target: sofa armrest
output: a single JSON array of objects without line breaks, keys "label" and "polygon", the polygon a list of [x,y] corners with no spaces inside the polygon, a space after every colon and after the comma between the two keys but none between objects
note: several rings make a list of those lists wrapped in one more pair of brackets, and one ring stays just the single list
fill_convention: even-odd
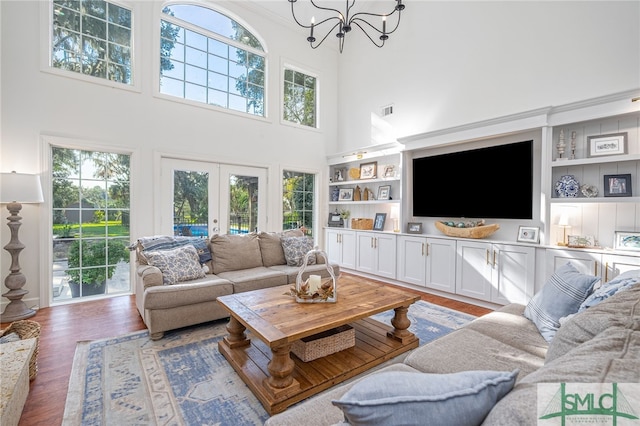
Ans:
[{"label": "sofa armrest", "polygon": [[154,266],[146,265],[138,265],[137,272],[137,278],[143,289],[154,286],[163,286],[163,277],[162,273],[160,269]]}]

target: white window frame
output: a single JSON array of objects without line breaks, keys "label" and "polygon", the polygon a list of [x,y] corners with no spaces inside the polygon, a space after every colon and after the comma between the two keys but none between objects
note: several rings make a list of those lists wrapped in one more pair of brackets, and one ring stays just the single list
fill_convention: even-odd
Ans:
[{"label": "white window frame", "polygon": [[[168,1],[156,6],[154,10],[152,47],[153,65],[153,96],[161,99],[233,115],[265,122],[270,122],[268,105],[269,93],[268,85],[269,79],[269,61],[268,48],[264,39],[255,29],[239,16],[228,10],[220,7],[210,2],[198,0],[193,0],[189,1]],[[226,16],[243,26],[246,30],[250,31],[263,47],[263,51],[256,50],[246,45],[240,45],[245,50],[263,56],[265,61],[264,107],[264,116],[256,115],[191,100],[168,95],[160,93],[160,22],[165,15],[161,12],[166,7],[174,4],[186,4],[199,6],[208,8]],[[211,34],[213,39],[214,38],[228,44],[229,39]],[[188,26],[189,29],[195,29]]]},{"label": "white window frame", "polygon": [[128,84],[116,82],[106,79],[60,69],[51,66],[52,46],[52,38],[53,24],[51,19],[53,11],[53,0],[40,1],[40,70],[46,73],[104,86],[141,93],[141,64],[139,51],[141,53],[141,32],[138,18],[143,14],[140,11],[140,5],[137,3],[131,3],[115,0],[108,0],[108,2],[131,10],[132,16],[132,42],[131,83]]},{"label": "white window frame", "polygon": [[[279,83],[280,81],[279,100],[279,116],[280,124],[293,127],[299,129],[303,129],[313,131],[320,132],[321,128],[320,109],[320,105],[321,101],[320,96],[321,78],[319,72],[303,66],[297,65],[291,60],[282,58],[280,66]],[[315,127],[300,124],[285,120],[284,117],[284,73],[286,69],[296,71],[315,78],[316,80],[316,105],[315,109],[316,117],[316,123]]]},{"label": "white window frame", "polygon": [[314,199],[313,222],[313,227],[314,231],[313,238],[316,244],[320,241],[322,230],[321,222],[319,220],[322,207],[322,203],[320,201],[320,182],[322,182],[322,174],[320,170],[314,169],[302,168],[298,166],[288,165],[283,165],[279,168],[278,187],[278,214],[277,219],[280,227],[282,228],[284,218],[282,206],[284,178],[283,177],[285,171],[309,174],[314,175]]}]

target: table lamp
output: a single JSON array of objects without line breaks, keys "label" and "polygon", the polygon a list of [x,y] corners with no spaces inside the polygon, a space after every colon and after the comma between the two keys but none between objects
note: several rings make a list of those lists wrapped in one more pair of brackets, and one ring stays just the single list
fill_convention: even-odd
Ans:
[{"label": "table lamp", "polygon": [[567,228],[571,228],[571,226],[569,222],[569,211],[568,209],[564,209],[561,214],[558,222],[558,226],[563,229],[563,238],[562,242],[558,242],[557,245],[562,246],[567,246]]},{"label": "table lamp", "polygon": [[40,178],[36,175],[18,173],[14,172],[8,173],[0,173],[0,204],[6,204],[11,216],[7,217],[11,235],[10,242],[3,247],[11,254],[10,274],[5,278],[4,283],[9,291],[1,295],[10,301],[1,316],[1,322],[10,322],[27,318],[34,316],[36,312],[32,309],[28,308],[22,299],[29,291],[22,289],[26,282],[26,278],[20,270],[19,259],[19,254],[26,247],[19,241],[18,234],[22,218],[18,215],[22,207],[22,203],[40,203],[44,201]]}]

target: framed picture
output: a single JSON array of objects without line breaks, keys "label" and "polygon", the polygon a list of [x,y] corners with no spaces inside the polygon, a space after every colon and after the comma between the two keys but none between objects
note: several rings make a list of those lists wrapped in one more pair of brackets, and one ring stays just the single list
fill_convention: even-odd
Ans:
[{"label": "framed picture", "polygon": [[346,169],[342,168],[337,168],[336,170],[335,168],[333,180],[334,182],[338,182],[345,181],[346,179]]},{"label": "framed picture", "polygon": [[386,185],[384,186],[380,186],[378,189],[378,194],[377,199],[380,200],[389,200],[390,198],[390,191],[391,187],[390,185]]},{"label": "framed picture", "polygon": [[618,250],[623,250],[640,251],[640,232],[630,232],[616,231],[614,241],[614,248]]},{"label": "framed picture", "polygon": [[339,213],[335,212],[333,213],[329,213],[328,224],[328,226],[333,227],[343,227],[344,223],[342,218]]},{"label": "framed picture", "polygon": [[339,194],[339,201],[352,201],[353,199],[353,188],[341,188]]},{"label": "framed picture", "polygon": [[407,233],[412,234],[421,234],[422,232],[422,223],[410,222],[409,222],[407,226]]},{"label": "framed picture", "polygon": [[588,150],[588,157],[592,157],[613,155],[626,154],[627,152],[627,132],[615,133],[603,135],[591,136],[587,136]]},{"label": "framed picture", "polygon": [[377,174],[377,162],[373,162],[369,163],[365,163],[360,165],[360,179],[371,179],[376,178]]},{"label": "framed picture", "polygon": [[632,197],[632,187],[631,174],[617,174],[615,175],[604,175],[604,197]]},{"label": "framed picture", "polygon": [[379,231],[383,231],[384,230],[384,226],[386,219],[386,213],[376,213],[374,221],[373,230]]},{"label": "framed picture", "polygon": [[539,243],[540,228],[536,227],[520,226],[519,229],[517,239],[518,242]]},{"label": "framed picture", "polygon": [[396,169],[395,165],[386,165],[382,167],[382,177],[385,178],[392,178],[396,176]]},{"label": "framed picture", "polygon": [[594,236],[567,235],[567,246],[574,248],[580,248],[595,247],[595,240]]}]

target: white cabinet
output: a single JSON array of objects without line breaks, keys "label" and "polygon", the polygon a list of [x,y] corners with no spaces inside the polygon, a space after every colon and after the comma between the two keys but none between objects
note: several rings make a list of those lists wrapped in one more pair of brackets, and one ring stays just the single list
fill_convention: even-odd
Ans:
[{"label": "white cabinet", "polygon": [[354,269],[355,267],[356,245],[356,239],[354,231],[337,228],[333,229],[327,228],[325,232],[325,236],[326,252],[330,262],[335,263],[345,268]]},{"label": "white cabinet", "polygon": [[396,235],[383,233],[371,232],[357,232],[356,236],[357,253],[355,270],[393,279],[396,279]]},{"label": "white cabinet", "polygon": [[426,253],[426,287],[453,293],[455,292],[456,262],[457,255],[456,250],[456,241],[451,239],[427,238]]},{"label": "white cabinet", "polygon": [[398,280],[415,285],[424,286],[426,277],[426,252],[427,238],[415,236],[399,236],[397,240],[397,248],[398,252],[397,267],[398,265],[397,276]]},{"label": "white cabinet", "polygon": [[499,304],[518,303],[526,304],[533,295],[535,274],[535,248],[526,246],[457,240],[456,293],[462,295]]},{"label": "white cabinet", "polygon": [[625,255],[604,253],[593,251],[574,249],[546,249],[546,264],[547,278],[552,275],[555,270],[569,262],[574,266],[582,273],[601,277],[602,282],[607,282],[614,278],[618,275],[629,270],[640,268],[640,256],[632,255]]}]

